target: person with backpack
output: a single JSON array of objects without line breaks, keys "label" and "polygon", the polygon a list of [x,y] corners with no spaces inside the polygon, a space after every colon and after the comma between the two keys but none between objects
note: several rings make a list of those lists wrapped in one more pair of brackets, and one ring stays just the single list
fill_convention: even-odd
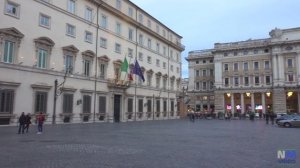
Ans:
[{"label": "person with backpack", "polygon": [[27,131],[25,132],[28,133],[30,124],[31,124],[31,116],[29,112],[25,117],[25,128],[23,128]]},{"label": "person with backpack", "polygon": [[22,112],[21,116],[19,118],[19,124],[18,135],[19,133],[20,135],[22,130],[22,135],[23,133],[24,135],[25,123],[26,118],[24,112]]},{"label": "person with backpack", "polygon": [[38,133],[36,134],[41,134],[43,131],[43,125],[45,118],[42,112],[39,112],[41,113],[37,115],[37,119],[38,129]]}]

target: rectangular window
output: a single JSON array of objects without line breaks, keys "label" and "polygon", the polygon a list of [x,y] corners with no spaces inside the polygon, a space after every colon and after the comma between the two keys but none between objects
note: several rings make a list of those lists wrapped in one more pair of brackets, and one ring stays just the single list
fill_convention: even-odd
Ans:
[{"label": "rectangular window", "polygon": [[163,102],[163,111],[166,112],[167,112],[167,101],[165,99]]},{"label": "rectangular window", "polygon": [[14,91],[12,90],[1,89],[0,92],[0,113],[7,113],[11,114],[13,113],[14,97]]},{"label": "rectangular window", "polygon": [[210,69],[210,76],[213,77],[214,75],[214,70],[212,69]]},{"label": "rectangular window", "polygon": [[266,71],[268,69],[270,69],[270,62],[269,61],[265,61],[265,67]]},{"label": "rectangular window", "polygon": [[132,59],[133,55],[133,49],[129,48],[128,49],[128,57],[131,57]]},{"label": "rectangular window", "polygon": [[229,78],[225,78],[225,86],[228,86],[229,84]]},{"label": "rectangular window", "polygon": [[166,47],[164,45],[163,50],[163,55],[167,56],[166,55]]},{"label": "rectangular window", "polygon": [[149,19],[147,23],[148,28],[152,29],[151,28],[151,21]]},{"label": "rectangular window", "polygon": [[158,33],[160,33],[160,29],[159,25],[156,25],[156,33],[160,34]]},{"label": "rectangular window", "polygon": [[166,62],[163,62],[163,69],[166,69]]},{"label": "rectangular window", "polygon": [[174,112],[174,101],[171,101],[171,112]]},{"label": "rectangular window", "polygon": [[156,112],[160,112],[160,100],[156,100]]},{"label": "rectangular window", "polygon": [[4,53],[3,62],[8,63],[13,63],[14,57],[14,53],[15,43],[10,41],[5,41],[4,48]]},{"label": "rectangular window", "polygon": [[66,35],[74,37],[76,36],[76,30],[75,26],[68,24],[66,24]]},{"label": "rectangular window", "polygon": [[293,82],[294,81],[293,74],[288,74],[288,80],[289,82]]},{"label": "rectangular window", "polygon": [[163,30],[163,37],[166,37],[166,32],[167,31]]},{"label": "rectangular window", "polygon": [[205,82],[203,82],[203,90],[207,90],[207,83]]},{"label": "rectangular window", "polygon": [[116,0],[116,9],[121,10],[121,0]]},{"label": "rectangular window", "polygon": [[271,83],[270,76],[266,76],[265,78],[266,82],[265,80],[266,84],[266,85],[270,85]]},{"label": "rectangular window", "polygon": [[128,98],[127,111],[128,113],[132,113],[133,111],[133,99],[132,98]]},{"label": "rectangular window", "polygon": [[139,14],[139,21],[142,25],[143,23],[143,16],[140,12]]},{"label": "rectangular window", "polygon": [[107,22],[107,16],[103,15],[101,17],[101,21],[100,26],[105,29],[107,29],[107,24],[108,20]]},{"label": "rectangular window", "polygon": [[143,35],[141,33],[139,36],[139,43],[142,47],[143,45]]},{"label": "rectangular window", "polygon": [[128,31],[128,39],[132,41],[133,41],[133,29],[129,28]]},{"label": "rectangular window", "polygon": [[147,102],[147,111],[148,113],[152,112],[152,103],[151,99],[148,99]]},{"label": "rectangular window", "polygon": [[171,72],[172,71],[174,70],[174,69],[172,64],[170,67]]},{"label": "rectangular window", "polygon": [[8,1],[7,0],[5,11],[5,13],[11,16],[19,18],[19,16],[20,6],[18,4]]},{"label": "rectangular window", "polygon": [[254,77],[255,81],[255,85],[259,85],[260,81],[259,80],[259,76],[256,76]]},{"label": "rectangular window", "polygon": [[156,88],[160,88],[160,78],[158,76],[156,79]]},{"label": "rectangular window", "polygon": [[143,53],[139,52],[139,57],[137,58],[141,61],[143,61]]},{"label": "rectangular window", "polygon": [[46,50],[42,49],[38,49],[38,60],[37,67],[39,68],[46,69],[47,63],[48,52]]},{"label": "rectangular window", "polygon": [[66,94],[66,92],[63,96],[63,113],[72,113],[73,111],[73,94]]},{"label": "rectangular window", "polygon": [[151,86],[151,82],[152,76],[151,74],[147,74],[147,86]]},{"label": "rectangular window", "polygon": [[152,44],[151,39],[148,39],[148,48],[151,49],[152,48]]},{"label": "rectangular window", "polygon": [[83,111],[81,112],[86,113],[91,113],[91,96],[89,95],[83,95],[83,104],[82,102],[83,106]]},{"label": "rectangular window", "polygon": [[288,59],[287,62],[288,68],[292,68],[293,66],[293,60],[292,59]]},{"label": "rectangular window", "polygon": [[106,69],[106,68],[105,64],[100,64],[100,79],[105,79]]},{"label": "rectangular window", "polygon": [[85,41],[91,43],[93,42],[93,36],[91,32],[85,31]]},{"label": "rectangular window", "polygon": [[196,90],[200,90],[200,83],[198,82],[196,82]]},{"label": "rectangular window", "polygon": [[143,99],[139,99],[138,102],[138,112],[143,112]]},{"label": "rectangular window", "polygon": [[100,47],[105,48],[107,48],[107,39],[103,38],[100,38]]},{"label": "rectangular window", "polygon": [[67,8],[68,12],[71,12],[69,13],[75,14],[75,0],[68,0],[68,7]]},{"label": "rectangular window", "polygon": [[156,64],[159,68],[160,66],[160,60],[158,59],[156,59]]},{"label": "rectangular window", "polygon": [[238,63],[234,63],[234,71],[238,71]]},{"label": "rectangular window", "polygon": [[133,17],[133,9],[130,7],[128,7],[128,16]]},{"label": "rectangular window", "polygon": [[200,71],[198,70],[196,70],[196,77],[199,77],[200,75]]},{"label": "rectangular window", "polygon": [[44,115],[47,111],[47,92],[36,92],[35,95],[35,114],[40,113],[44,113]]},{"label": "rectangular window", "polygon": [[224,70],[227,71],[229,70],[228,65],[229,64],[224,64]]},{"label": "rectangular window", "polygon": [[180,71],[178,67],[176,69],[177,74],[178,73],[180,72]]},{"label": "rectangular window", "polygon": [[160,44],[158,42],[156,45],[156,52],[159,53],[160,51]]},{"label": "rectangular window", "polygon": [[121,35],[121,23],[117,22],[116,25],[116,33],[117,35]]},{"label": "rectangular window", "polygon": [[246,62],[244,62],[244,71],[248,71],[248,63]]},{"label": "rectangular window", "polygon": [[163,80],[163,89],[166,89],[167,81],[167,79],[165,77]]},{"label": "rectangular window", "polygon": [[258,70],[259,68],[259,62],[254,62],[254,70]]},{"label": "rectangular window", "polygon": [[235,86],[238,86],[239,84],[239,79],[240,78],[236,77],[234,79]]},{"label": "rectangular window", "polygon": [[206,77],[207,76],[206,71],[207,70],[203,70],[202,73],[203,77]]},{"label": "rectangular window", "polygon": [[149,56],[147,57],[147,61],[150,65],[152,63],[151,58],[151,56]]},{"label": "rectangular window", "polygon": [[89,60],[85,60],[83,61],[84,65],[84,76],[90,76],[90,67],[91,61]]},{"label": "rectangular window", "polygon": [[101,114],[106,113],[106,97],[104,96],[99,96],[99,113],[103,113]]},{"label": "rectangular window", "polygon": [[72,74],[73,72],[73,56],[67,55],[65,57],[65,69],[68,73]]},{"label": "rectangular window", "polygon": [[244,77],[244,85],[247,86],[249,85],[249,77]]},{"label": "rectangular window", "polygon": [[117,53],[121,53],[121,45],[117,43],[115,45],[115,52]]},{"label": "rectangular window", "polygon": [[85,19],[91,22],[92,22],[93,16],[93,9],[92,9],[88,7],[87,7],[85,11]]},{"label": "rectangular window", "polygon": [[43,27],[50,28],[50,17],[46,15],[42,14],[40,14],[39,21],[39,25]]}]

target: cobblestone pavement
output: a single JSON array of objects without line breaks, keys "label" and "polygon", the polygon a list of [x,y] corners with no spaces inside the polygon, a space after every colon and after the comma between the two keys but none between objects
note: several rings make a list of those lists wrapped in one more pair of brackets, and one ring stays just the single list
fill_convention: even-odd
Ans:
[{"label": "cobblestone pavement", "polygon": [[[274,125],[265,125],[264,121],[234,120],[230,121],[218,120],[197,120],[193,123],[183,119],[182,120],[154,121],[135,122],[114,124],[108,123],[82,124],[52,125],[46,125],[44,134],[37,135],[35,126],[31,127],[30,133],[22,135],[16,134],[18,127],[0,127],[0,152],[0,168],[157,168],[203,168],[207,167],[214,168],[247,168],[300,167],[300,128],[281,128]],[[297,153],[296,164],[288,164],[278,163],[277,154],[277,149],[295,149]]]}]

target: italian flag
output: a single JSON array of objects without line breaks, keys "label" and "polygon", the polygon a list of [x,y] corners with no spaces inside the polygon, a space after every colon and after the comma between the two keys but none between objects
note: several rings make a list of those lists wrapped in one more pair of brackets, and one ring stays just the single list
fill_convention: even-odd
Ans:
[{"label": "italian flag", "polygon": [[126,58],[127,57],[125,57],[123,62],[121,66],[121,70],[120,81],[122,81],[127,80],[128,70],[128,62]]}]

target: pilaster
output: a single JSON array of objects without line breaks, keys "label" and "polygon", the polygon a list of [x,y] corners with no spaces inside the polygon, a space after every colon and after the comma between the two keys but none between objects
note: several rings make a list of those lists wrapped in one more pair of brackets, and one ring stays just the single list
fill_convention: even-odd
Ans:
[{"label": "pilaster", "polygon": [[224,97],[224,93],[219,91],[215,91],[215,111],[218,112],[224,112],[225,107],[224,106],[224,101],[225,101]]},{"label": "pilaster", "polygon": [[274,88],[273,91],[273,112],[278,113],[286,112],[286,97],[284,88]]}]

